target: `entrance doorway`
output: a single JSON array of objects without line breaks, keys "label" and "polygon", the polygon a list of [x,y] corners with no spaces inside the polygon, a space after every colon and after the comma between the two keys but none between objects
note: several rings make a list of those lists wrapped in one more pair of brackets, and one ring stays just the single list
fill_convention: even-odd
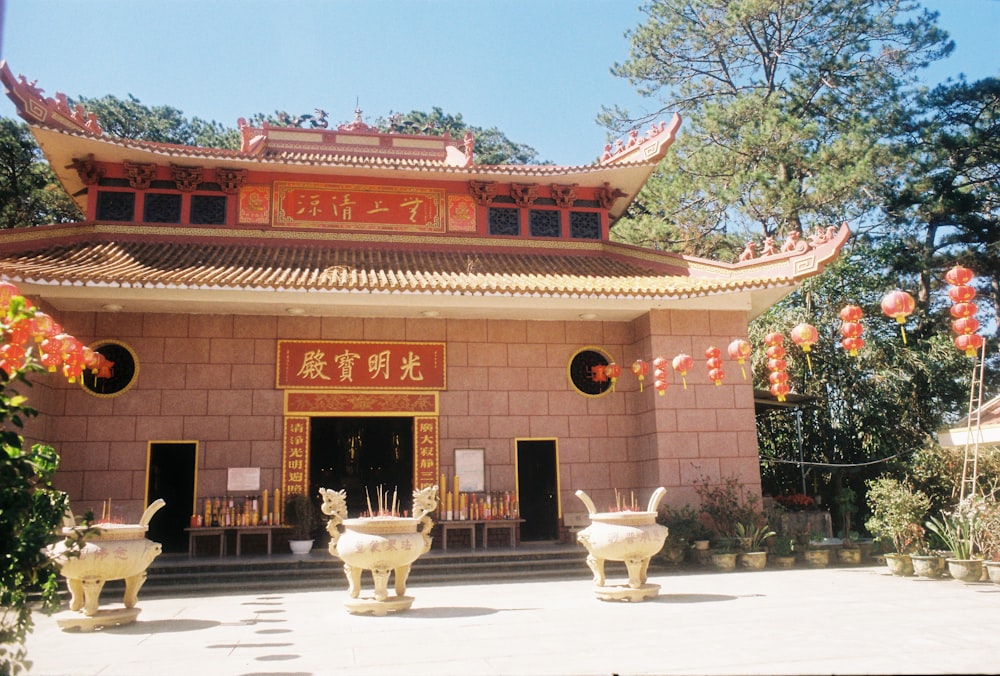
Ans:
[{"label": "entrance doorway", "polygon": [[195,474],[197,458],[197,442],[150,442],[148,453],[147,494],[147,505],[162,497],[166,504],[152,517],[148,527],[148,539],[161,543],[163,552],[186,552],[188,548],[188,539],[184,529],[190,525],[190,517],[194,510]]},{"label": "entrance doorway", "polygon": [[544,439],[542,440],[517,440],[517,475],[520,515],[524,522],[521,527],[521,539],[525,541],[552,540],[557,539],[558,527],[558,492],[556,446],[556,439]]},{"label": "entrance doorway", "polygon": [[335,490],[346,489],[348,513],[353,517],[367,510],[369,496],[373,508],[377,508],[376,495],[380,487],[391,496],[395,490],[402,509],[410,509],[413,488],[414,460],[413,417],[393,417],[312,417],[310,425],[310,473],[309,496],[317,496],[320,487]]}]

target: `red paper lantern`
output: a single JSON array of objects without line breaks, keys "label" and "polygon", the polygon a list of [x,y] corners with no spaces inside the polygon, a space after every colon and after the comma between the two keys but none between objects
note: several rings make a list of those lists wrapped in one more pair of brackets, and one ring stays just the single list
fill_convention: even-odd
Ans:
[{"label": "red paper lantern", "polygon": [[660,370],[665,372],[669,365],[669,362],[665,358],[661,357],[656,357],[653,361],[653,365],[654,369]]},{"label": "red paper lantern", "polygon": [[950,313],[953,318],[970,317],[974,315],[978,312],[978,307],[976,304],[969,302],[960,302],[953,305],[950,309]]},{"label": "red paper lantern", "polygon": [[967,356],[971,357],[975,357],[978,350],[982,347],[984,340],[980,335],[974,333],[972,334],[965,334],[959,335],[954,338],[954,343],[959,350],[964,351]]},{"label": "red paper lantern", "polygon": [[816,343],[819,337],[817,329],[813,325],[806,323],[801,323],[793,328],[790,333],[792,340],[803,349],[804,352],[809,352],[812,345]]},{"label": "red paper lantern", "polygon": [[614,362],[610,362],[605,368],[606,375],[610,378],[612,391],[615,391],[615,385],[622,372],[622,367]]},{"label": "red paper lantern", "polygon": [[684,389],[686,390],[686,373],[693,367],[693,357],[687,354],[682,353],[675,356],[672,361],[673,368],[681,374]]},{"label": "red paper lantern", "polygon": [[781,383],[786,383],[789,379],[789,375],[784,371],[773,371],[769,376],[769,384]]},{"label": "red paper lantern", "polygon": [[865,342],[862,338],[853,336],[848,336],[841,339],[841,344],[844,349],[847,350],[850,356],[857,356],[860,349],[864,347]]},{"label": "red paper lantern", "polygon": [[631,366],[631,372],[638,378],[640,386],[640,392],[643,392],[643,384],[645,377],[649,370],[649,366],[648,363],[640,359],[633,362]]},{"label": "red paper lantern", "polygon": [[669,385],[665,379],[656,378],[654,381],[654,388],[656,389],[660,396],[664,395]]},{"label": "red paper lantern", "polygon": [[606,365],[600,364],[596,364],[591,367],[591,378],[596,382],[602,383],[608,380],[606,369]]},{"label": "red paper lantern", "polygon": [[772,384],[769,389],[771,393],[777,398],[779,402],[783,402],[786,400],[786,396],[790,391],[790,387],[786,382]]},{"label": "red paper lantern", "polygon": [[720,385],[724,377],[724,373],[722,368],[721,351],[718,347],[710,346],[705,350],[706,362],[706,367],[708,370],[709,379],[713,381],[716,385]]},{"label": "red paper lantern", "polygon": [[957,303],[970,302],[976,297],[977,293],[973,287],[969,286],[955,286],[948,289],[948,294],[953,303]]},{"label": "red paper lantern", "polygon": [[864,316],[862,308],[856,305],[847,305],[840,311],[839,315],[840,319],[845,322],[859,322]]},{"label": "red paper lantern", "polygon": [[730,358],[735,360],[741,365],[741,371],[744,381],[746,378],[746,371],[743,365],[746,359],[751,355],[752,349],[748,341],[741,339],[736,339],[730,343],[727,350]]},{"label": "red paper lantern", "polygon": [[765,352],[766,356],[770,359],[782,359],[785,357],[786,353],[785,349],[780,345],[772,345],[767,348]]},{"label": "red paper lantern", "polygon": [[962,317],[953,321],[952,325],[954,332],[960,334],[969,334],[976,333],[980,326],[980,322],[973,317]]},{"label": "red paper lantern", "polygon": [[948,283],[955,286],[964,286],[975,277],[975,273],[970,269],[960,266],[955,266],[945,274],[945,278]]},{"label": "red paper lantern", "polygon": [[915,301],[911,295],[901,290],[896,290],[885,295],[881,302],[881,309],[886,316],[893,318],[900,324],[901,332],[904,344],[906,344],[905,324],[908,316],[915,310]]},{"label": "red paper lantern", "polygon": [[768,360],[767,365],[769,371],[782,371],[786,370],[787,366],[787,361],[781,358],[777,358]]},{"label": "red paper lantern", "polygon": [[772,346],[783,346],[784,338],[783,334],[776,332],[770,332],[765,337],[765,344]]}]

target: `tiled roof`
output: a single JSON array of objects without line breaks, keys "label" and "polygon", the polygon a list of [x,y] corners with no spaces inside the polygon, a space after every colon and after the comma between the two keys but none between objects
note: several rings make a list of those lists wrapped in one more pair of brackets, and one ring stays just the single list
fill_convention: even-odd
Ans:
[{"label": "tiled roof", "polygon": [[0,274],[16,281],[29,281],[57,285],[93,285],[132,288],[160,288],[346,291],[367,292],[636,298],[680,298],[790,283],[789,277],[698,277],[678,268],[675,274],[664,274],[662,267],[616,256],[568,255],[557,253],[501,252],[471,249],[460,251],[379,248],[371,245],[347,248],[294,245],[109,241],[105,242],[82,242],[0,255]]}]

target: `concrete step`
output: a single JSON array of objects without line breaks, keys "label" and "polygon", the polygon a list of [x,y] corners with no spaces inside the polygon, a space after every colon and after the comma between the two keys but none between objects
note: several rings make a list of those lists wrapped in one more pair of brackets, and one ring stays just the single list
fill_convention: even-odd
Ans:
[{"label": "concrete step", "polygon": [[[147,579],[140,592],[140,598],[255,592],[260,593],[313,589],[333,590],[347,588],[342,562],[320,548],[305,556],[282,554],[237,557],[189,559],[186,555],[164,554],[157,558],[147,571]],[[515,581],[553,579],[588,579],[591,574],[586,564],[586,551],[578,545],[537,545],[533,543],[513,549],[446,552],[433,550],[413,563],[407,585]],[[114,580],[107,583],[102,593],[102,603],[112,603],[124,593],[124,581]],[[363,585],[371,585],[370,574],[363,576]],[[608,573],[613,574],[615,562],[608,562]]]}]

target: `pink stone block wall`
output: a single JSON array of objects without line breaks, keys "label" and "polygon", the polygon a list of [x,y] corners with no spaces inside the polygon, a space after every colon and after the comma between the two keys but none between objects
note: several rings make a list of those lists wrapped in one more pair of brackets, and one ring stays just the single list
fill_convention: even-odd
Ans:
[{"label": "pink stone block wall", "polygon": [[[758,495],[760,488],[752,384],[741,377],[739,367],[724,357],[727,378],[719,387],[707,380],[703,350],[711,343],[723,350],[733,338],[746,334],[744,311],[668,311],[655,311],[633,322],[209,316],[60,313],[59,321],[86,343],[113,338],[131,346],[139,358],[139,377],[133,388],[119,397],[99,398],[58,378],[43,378],[32,401],[44,414],[31,432],[56,447],[64,457],[56,484],[70,493],[75,510],[98,509],[107,497],[140,511],[145,497],[146,461],[149,441],[195,441],[198,445],[198,495],[224,494],[228,466],[260,466],[262,488],[274,489],[280,483],[284,393],[275,388],[275,354],[278,339],[383,340],[446,341],[447,389],[439,394],[440,471],[453,476],[455,448],[485,448],[487,490],[514,490],[516,482],[516,444],[518,439],[554,439],[557,446],[560,506],[563,511],[584,511],[574,492],[582,488],[600,505],[614,504],[615,491],[638,494],[643,505],[655,486],[669,489],[664,504],[695,504],[693,484],[705,477],[714,482],[734,475]],[[613,391],[597,398],[576,393],[566,370],[573,353],[586,346],[599,347],[621,362],[626,371]],[[651,371],[641,390],[628,368],[634,359],[671,358],[681,351],[696,357],[685,390],[678,374],[671,369],[667,394],[656,394]]]}]

